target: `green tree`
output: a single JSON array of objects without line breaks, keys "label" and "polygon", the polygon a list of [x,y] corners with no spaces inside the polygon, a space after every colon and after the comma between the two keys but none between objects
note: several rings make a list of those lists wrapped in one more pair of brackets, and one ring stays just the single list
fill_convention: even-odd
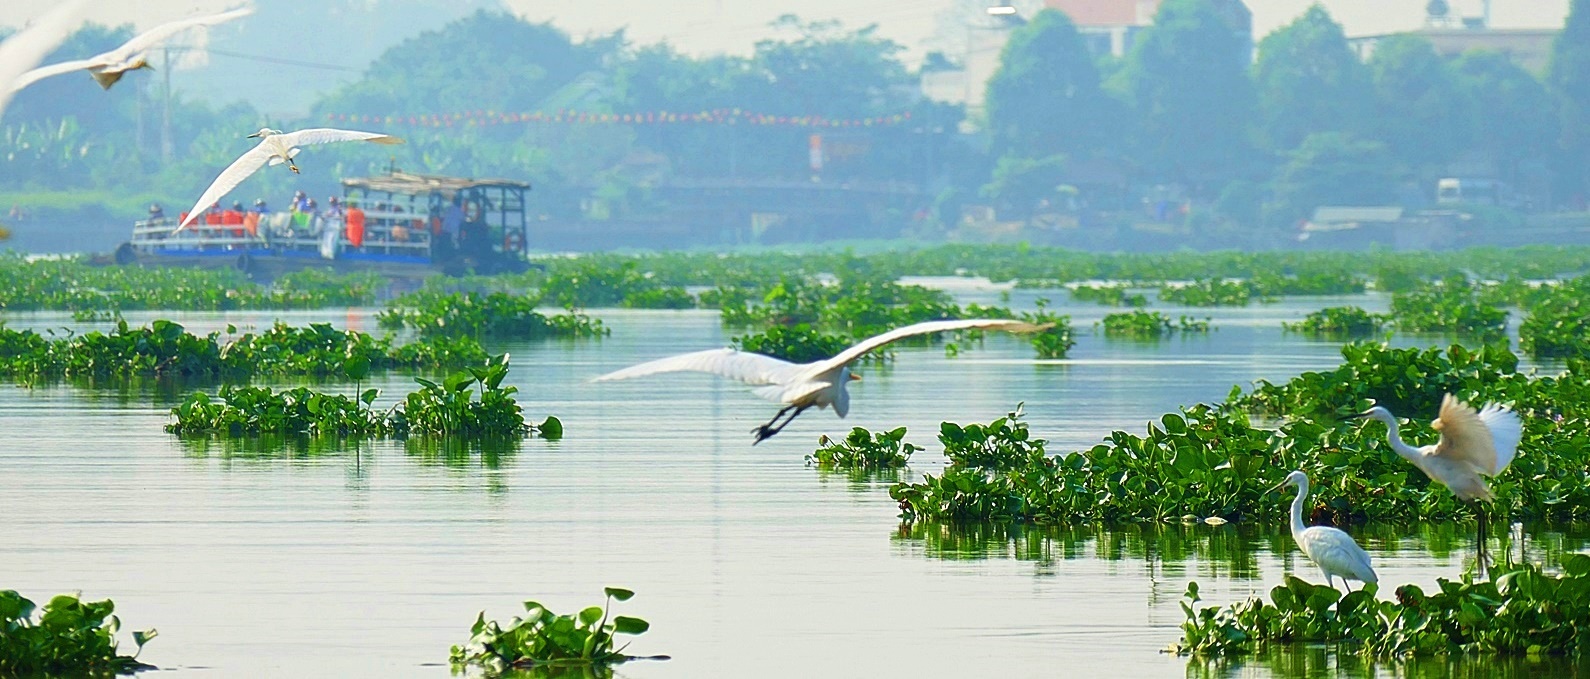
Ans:
[{"label": "green tree", "polygon": [[1279,152],[1294,148],[1308,135],[1323,131],[1362,132],[1373,104],[1373,92],[1369,70],[1349,47],[1342,28],[1320,5],[1314,5],[1296,20],[1268,35],[1260,42],[1254,73],[1259,105],[1261,138],[1269,149]]},{"label": "green tree", "polygon": [[1135,145],[1140,161],[1150,176],[1182,182],[1194,187],[1218,185],[1237,172],[1250,154],[1249,127],[1254,118],[1254,94],[1248,74],[1249,56],[1245,27],[1230,26],[1209,0],[1165,0],[1158,10],[1153,25],[1142,32],[1122,73],[1137,119]]},{"label": "green tree", "polygon": [[1560,127],[1560,153],[1557,164],[1559,176],[1564,188],[1582,198],[1590,186],[1590,171],[1584,160],[1590,157],[1590,0],[1572,0],[1566,24],[1554,41],[1548,81],[1555,98]]},{"label": "green tree", "polygon": [[1394,202],[1397,190],[1396,162],[1383,143],[1358,139],[1347,133],[1323,132],[1309,135],[1297,148],[1287,154],[1287,161],[1276,178],[1274,189],[1275,203],[1269,212],[1271,224],[1285,226],[1307,217],[1320,205],[1354,205],[1361,206],[1384,205]]},{"label": "green tree", "polygon": [[996,154],[1015,152],[1032,158],[1058,154],[1078,155],[1094,151],[1109,143],[1114,102],[1101,90],[1098,69],[1071,20],[1061,11],[1045,9],[1012,33],[1001,55],[999,68],[989,80],[985,99],[988,123]]},{"label": "green tree", "polygon": [[1028,218],[1040,209],[1044,201],[1053,199],[1059,195],[1059,187],[1064,178],[1066,160],[1063,156],[1055,155],[1037,159],[1014,155],[1008,155],[1000,158],[993,172],[992,181],[981,189],[981,195],[994,201],[1001,211],[1019,217]]},{"label": "green tree", "polygon": [[1374,120],[1374,137],[1385,144],[1397,158],[1415,165],[1440,163],[1452,159],[1463,147],[1473,124],[1472,112],[1458,84],[1451,65],[1437,54],[1429,41],[1421,37],[1409,35],[1394,35],[1383,39],[1376,45],[1369,61],[1375,87],[1376,105]]},{"label": "green tree", "polygon": [[1504,181],[1517,182],[1520,164],[1551,157],[1558,137],[1558,121],[1552,109],[1553,102],[1543,83],[1503,54],[1491,51],[1470,51],[1460,56],[1453,64],[1460,87],[1468,100],[1470,109],[1483,114],[1476,116],[1472,146],[1494,160]]}]

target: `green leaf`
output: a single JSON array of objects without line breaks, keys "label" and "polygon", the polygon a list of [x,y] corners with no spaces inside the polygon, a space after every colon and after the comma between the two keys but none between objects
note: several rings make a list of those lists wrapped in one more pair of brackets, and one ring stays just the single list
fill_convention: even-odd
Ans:
[{"label": "green leaf", "polygon": [[541,437],[548,440],[560,440],[564,434],[564,429],[560,419],[554,416],[549,416],[538,426],[538,430]]},{"label": "green leaf", "polygon": [[634,592],[631,590],[613,587],[607,587],[603,589],[607,596],[621,602],[626,601],[634,596]]},{"label": "green leaf", "polygon": [[595,623],[603,617],[604,611],[603,607],[592,606],[584,609],[579,612],[578,617],[581,623],[585,625],[590,625]]},{"label": "green leaf", "polygon": [[132,635],[136,645],[141,649],[148,641],[158,636],[158,630],[152,628],[148,630],[134,631]]},{"label": "green leaf", "polygon": [[452,374],[445,379],[445,386],[447,391],[454,392],[462,391],[466,389],[475,382],[475,377],[467,371]]},{"label": "green leaf", "polygon": [[644,633],[649,629],[649,623],[642,619],[624,616],[618,616],[613,619],[614,630],[618,633],[637,635]]},{"label": "green leaf", "polygon": [[343,365],[344,372],[348,378],[357,381],[362,381],[368,376],[372,365],[368,356],[362,355],[351,356],[344,360]]}]

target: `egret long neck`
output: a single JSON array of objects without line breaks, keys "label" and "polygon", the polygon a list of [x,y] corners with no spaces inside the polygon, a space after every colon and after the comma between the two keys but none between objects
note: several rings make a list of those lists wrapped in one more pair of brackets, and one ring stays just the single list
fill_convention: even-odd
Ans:
[{"label": "egret long neck", "polygon": [[1300,545],[1302,544],[1300,536],[1305,527],[1302,518],[1302,511],[1305,498],[1308,493],[1308,484],[1305,482],[1298,485],[1296,495],[1291,505],[1291,513],[1290,522],[1291,532]]},{"label": "egret long neck", "polygon": [[1384,420],[1388,429],[1387,436],[1388,443],[1398,455],[1416,462],[1423,457],[1419,449],[1404,442],[1400,437],[1399,424],[1395,418],[1388,418]]}]

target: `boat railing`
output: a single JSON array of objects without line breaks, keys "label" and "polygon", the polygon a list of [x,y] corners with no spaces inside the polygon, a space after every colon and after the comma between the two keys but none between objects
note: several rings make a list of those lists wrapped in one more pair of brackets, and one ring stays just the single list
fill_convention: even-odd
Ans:
[{"label": "boat railing", "polygon": [[335,216],[286,213],[267,213],[248,224],[193,223],[178,231],[178,220],[163,218],[139,221],[134,224],[132,243],[135,248],[150,250],[188,250],[213,251],[266,249],[320,253],[323,258],[332,259],[339,253],[353,252],[414,257],[429,257],[431,248],[430,233],[423,220],[413,213],[377,211],[366,213],[362,237],[358,246],[353,245],[345,219]]}]

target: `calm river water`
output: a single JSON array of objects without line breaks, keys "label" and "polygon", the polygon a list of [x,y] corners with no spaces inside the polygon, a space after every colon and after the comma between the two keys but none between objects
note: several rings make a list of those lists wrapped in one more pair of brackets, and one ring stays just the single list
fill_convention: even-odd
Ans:
[{"label": "calm river water", "polygon": [[[814,410],[764,444],[752,448],[750,430],[776,410],[733,382],[691,374],[592,385],[589,378],[636,362],[728,342],[714,312],[596,311],[614,331],[603,341],[511,343],[513,383],[531,417],[558,414],[568,431],[562,442],[527,441],[514,452],[456,455],[400,443],[318,446],[183,443],[163,432],[173,397],[141,390],[0,387],[0,475],[0,585],[41,601],[63,590],[114,599],[125,628],[161,630],[141,658],[177,675],[273,677],[345,676],[444,677],[449,645],[463,642],[478,612],[506,620],[529,598],[566,613],[599,602],[603,585],[630,587],[639,594],[617,610],[653,623],[629,651],[674,657],[620,667],[623,677],[757,677],[1322,676],[1341,670],[1384,676],[1532,676],[1572,669],[1549,665],[1366,665],[1323,649],[1299,650],[1238,663],[1204,665],[1159,652],[1179,637],[1180,597],[1189,579],[1198,579],[1207,605],[1266,591],[1288,573],[1319,579],[1283,532],[1267,526],[1164,526],[1038,530],[901,528],[885,482],[826,475],[802,463],[820,434],[905,425],[928,450],[912,462],[911,476],[942,467],[933,435],[942,420],[987,422],[1023,402],[1030,426],[1058,452],[1088,447],[1115,428],[1140,431],[1146,421],[1185,404],[1223,398],[1233,385],[1336,365],[1338,347],[1283,334],[1279,323],[1342,299],[1308,299],[1241,309],[1197,310],[1218,328],[1207,335],[1150,344],[1105,341],[1090,329],[1110,309],[1067,305],[1081,336],[1068,361],[1036,361],[1026,342],[998,336],[952,360],[935,347],[901,348],[893,365],[863,368],[848,420]],[[1432,583],[1459,574],[1469,553],[1467,525],[1359,528],[1384,583]],[[198,332],[284,320],[375,329],[369,311],[138,315],[131,322],[171,316]],[[1579,537],[1539,530],[1527,544],[1536,557],[1584,548]],[[58,316],[11,316],[11,327],[89,327]],[[378,380],[386,404],[408,390],[408,376]],[[997,293],[957,281],[962,300],[998,301]],[[1368,296],[1352,301],[1382,311],[1385,300]],[[1035,294],[1016,290],[1012,305],[1030,305]]]}]

